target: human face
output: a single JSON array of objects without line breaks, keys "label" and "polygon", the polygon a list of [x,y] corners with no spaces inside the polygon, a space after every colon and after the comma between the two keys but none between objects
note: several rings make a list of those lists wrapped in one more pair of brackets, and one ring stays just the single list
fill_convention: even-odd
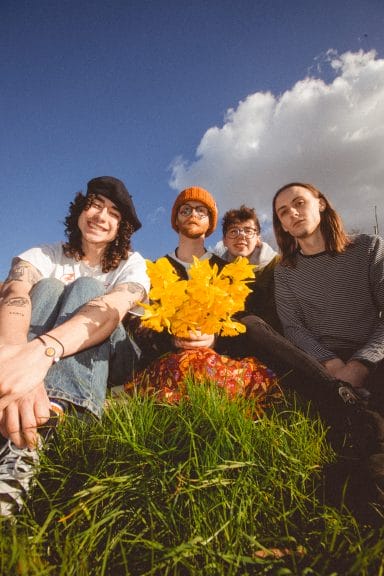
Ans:
[{"label": "human face", "polygon": [[82,211],[77,222],[82,235],[83,244],[96,245],[100,247],[105,247],[116,238],[121,220],[121,215],[115,204],[111,200],[99,194],[92,202],[89,208]]},{"label": "human face", "polygon": [[[254,251],[256,247],[260,246],[261,242],[255,223],[252,219],[246,219],[248,220],[234,222],[229,226],[223,239],[224,246],[228,249],[228,252],[235,257],[240,256],[249,257]],[[233,235],[236,230],[239,232],[237,236],[233,238],[229,237]],[[251,234],[251,230],[253,233],[253,237],[246,237],[246,233]]]},{"label": "human face", "polygon": [[318,198],[309,190],[301,186],[293,186],[283,190],[277,197],[275,201],[275,210],[284,231],[300,241],[319,233],[320,231],[321,212],[327,207],[323,198]]},{"label": "human face", "polygon": [[[210,225],[209,215],[209,211],[206,206],[197,201],[190,200],[179,208],[177,215],[177,226],[180,233],[189,238],[195,238],[204,237]],[[185,206],[195,209],[189,214],[183,214]],[[206,208],[206,214],[204,210],[200,208]],[[185,212],[189,212],[188,208]]]}]

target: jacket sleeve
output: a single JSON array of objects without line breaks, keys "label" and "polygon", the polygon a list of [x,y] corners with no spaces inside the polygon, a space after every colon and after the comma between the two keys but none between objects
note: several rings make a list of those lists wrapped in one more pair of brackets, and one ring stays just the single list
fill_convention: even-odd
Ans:
[{"label": "jacket sleeve", "polygon": [[274,271],[279,259],[277,255],[271,262],[264,267],[258,270],[256,269],[254,281],[249,286],[252,291],[247,297],[245,307],[245,312],[241,315],[248,314],[253,314],[261,318],[275,329],[281,333],[282,329],[281,323],[277,313],[275,300]]}]

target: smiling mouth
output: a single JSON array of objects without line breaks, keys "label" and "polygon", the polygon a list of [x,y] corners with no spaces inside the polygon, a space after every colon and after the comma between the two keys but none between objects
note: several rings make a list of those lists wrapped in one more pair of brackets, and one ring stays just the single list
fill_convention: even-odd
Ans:
[{"label": "smiling mouth", "polygon": [[100,231],[105,232],[106,230],[105,228],[101,226],[94,222],[90,221],[88,221],[88,227],[92,230]]}]

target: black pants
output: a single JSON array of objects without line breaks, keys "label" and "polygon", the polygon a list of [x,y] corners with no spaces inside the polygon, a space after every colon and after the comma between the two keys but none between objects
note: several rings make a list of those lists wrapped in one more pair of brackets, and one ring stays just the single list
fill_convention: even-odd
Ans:
[{"label": "black pants", "polygon": [[[352,508],[356,506],[355,511],[363,516],[367,513],[370,522],[371,503],[379,504],[384,507],[384,420],[383,416],[384,380],[384,362],[370,376],[367,386],[372,393],[372,399],[369,405],[362,403],[355,405],[346,405],[339,396],[340,382],[332,377],[320,363],[294,345],[257,316],[249,315],[240,320],[246,327],[246,333],[234,338],[218,338],[216,349],[221,353],[236,357],[255,356],[276,372],[282,385],[295,390],[310,401],[329,428],[328,439],[339,457],[338,461],[326,471],[325,483],[341,498],[344,492],[344,483],[349,478],[349,495]],[[344,350],[340,356],[345,362],[352,352],[346,357]],[[377,520],[382,521],[380,514]]]},{"label": "black pants", "polygon": [[326,369],[317,361],[293,344],[256,315],[249,315],[241,318],[241,322],[246,326],[246,333],[230,338],[219,338],[216,347],[218,352],[232,356],[242,357],[249,356],[255,356],[269,367],[276,372],[283,386],[293,387],[305,397],[315,401],[321,401],[324,396],[337,393],[338,381],[329,375]]},{"label": "black pants", "polygon": [[[233,338],[219,338],[216,347],[218,352],[234,357],[255,356],[276,372],[282,386],[293,389],[306,399],[311,401],[313,406],[319,413],[326,424],[330,426],[330,440],[338,453],[345,442],[345,435],[349,435],[356,451],[359,456],[384,452],[384,422],[382,410],[378,406],[378,392],[374,392],[372,402],[368,405],[360,404],[354,408],[345,404],[339,395],[340,382],[331,376],[319,362],[293,344],[260,318],[254,315],[242,317],[241,321],[246,327],[246,333]],[[379,386],[383,366],[372,375],[373,384],[383,393],[384,382]]]}]

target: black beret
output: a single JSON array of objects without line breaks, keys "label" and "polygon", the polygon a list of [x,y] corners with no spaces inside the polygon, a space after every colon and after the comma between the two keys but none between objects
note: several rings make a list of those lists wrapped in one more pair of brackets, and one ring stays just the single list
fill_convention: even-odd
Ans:
[{"label": "black beret", "polygon": [[141,223],[138,219],[132,198],[123,182],[120,180],[111,176],[103,176],[94,178],[87,183],[87,195],[92,194],[101,195],[109,199],[117,206],[123,217],[131,223],[135,231],[141,227]]}]

